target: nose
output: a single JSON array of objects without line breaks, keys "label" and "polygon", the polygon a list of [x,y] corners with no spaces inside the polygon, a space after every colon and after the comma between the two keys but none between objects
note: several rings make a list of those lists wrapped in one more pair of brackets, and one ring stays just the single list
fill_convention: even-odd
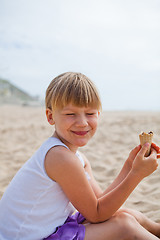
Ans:
[{"label": "nose", "polygon": [[85,115],[81,115],[77,116],[76,122],[76,126],[81,127],[85,127],[89,124],[88,123],[87,119]]}]

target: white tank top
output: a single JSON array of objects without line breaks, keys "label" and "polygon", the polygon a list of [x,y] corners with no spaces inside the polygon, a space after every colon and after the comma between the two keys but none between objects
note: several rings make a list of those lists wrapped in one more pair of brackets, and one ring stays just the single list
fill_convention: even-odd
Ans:
[{"label": "white tank top", "polygon": [[[51,136],[48,140],[46,140],[33,156],[29,159],[17,173],[9,185],[2,198],[0,201],[0,240],[39,240],[44,238],[48,236],[53,233],[56,229],[56,227],[62,225],[65,221],[69,215],[73,214],[75,209],[66,196],[62,190],[58,183],[49,178],[45,170],[44,164],[44,160],[47,153],[52,147],[59,145],[69,148],[58,139]],[[84,162],[81,156],[77,152],[77,155],[81,161],[84,167]]]}]

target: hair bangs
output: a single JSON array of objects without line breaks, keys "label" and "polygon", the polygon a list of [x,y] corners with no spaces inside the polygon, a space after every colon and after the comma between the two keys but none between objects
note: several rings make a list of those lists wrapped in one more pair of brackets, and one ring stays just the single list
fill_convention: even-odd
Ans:
[{"label": "hair bangs", "polygon": [[[69,72],[61,75],[54,79],[51,83],[51,87],[52,89],[50,93],[49,89],[48,87],[47,98],[47,102],[49,103],[50,101],[51,105],[51,108],[54,109],[58,107],[58,108],[62,108],[68,104],[72,103],[73,105],[81,107],[94,107],[98,109],[99,110],[101,110],[101,102],[99,96],[99,95],[95,86],[91,80],[84,75],[80,73]],[[50,106],[46,103],[46,105]]]}]

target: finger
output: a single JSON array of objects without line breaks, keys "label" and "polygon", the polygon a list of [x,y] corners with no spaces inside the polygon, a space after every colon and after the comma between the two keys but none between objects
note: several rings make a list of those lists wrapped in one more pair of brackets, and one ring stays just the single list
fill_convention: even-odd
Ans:
[{"label": "finger", "polygon": [[157,155],[157,151],[153,148],[151,146],[151,154],[154,153],[156,153]]},{"label": "finger", "polygon": [[151,154],[148,156],[152,156],[150,155],[157,157],[157,151],[153,148],[151,148]]},{"label": "finger", "polygon": [[129,155],[129,157],[134,158],[135,158],[135,157],[140,150],[141,149],[141,145],[136,146],[134,149],[133,148]]},{"label": "finger", "polygon": [[153,145],[153,148],[158,152],[156,153],[160,153],[160,147],[156,145]]},{"label": "finger", "polygon": [[151,144],[151,146],[158,152],[156,153],[160,153],[160,147],[158,146],[154,143]]},{"label": "finger", "polygon": [[132,151],[136,156],[137,154],[140,150],[141,149],[141,145],[139,145],[135,147]]},{"label": "finger", "polygon": [[143,155],[144,156],[148,149],[150,145],[149,143],[145,143],[142,147],[138,154],[139,155]]}]

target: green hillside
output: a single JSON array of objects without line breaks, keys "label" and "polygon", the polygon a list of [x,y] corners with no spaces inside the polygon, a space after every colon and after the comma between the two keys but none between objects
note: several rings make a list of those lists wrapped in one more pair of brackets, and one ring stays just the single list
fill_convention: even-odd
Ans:
[{"label": "green hillside", "polygon": [[31,96],[27,93],[19,88],[15,86],[8,81],[0,78],[0,104],[29,104],[37,101],[37,98]]}]

